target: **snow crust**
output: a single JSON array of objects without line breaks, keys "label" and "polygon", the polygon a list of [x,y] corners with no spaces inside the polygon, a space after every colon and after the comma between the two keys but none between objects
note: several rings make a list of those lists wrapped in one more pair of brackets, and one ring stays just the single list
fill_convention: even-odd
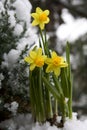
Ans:
[{"label": "snow crust", "polygon": [[[4,121],[0,123],[0,128],[6,128],[10,130],[87,130],[87,117],[86,119],[82,121],[83,120],[78,120],[76,116],[78,114],[74,113],[73,114],[73,118],[71,119],[66,118],[66,120],[64,124],[64,127],[62,128],[58,128],[55,126],[50,126],[50,124],[51,123],[47,122],[43,124],[39,124],[38,122],[34,124],[32,120],[32,118],[31,114],[20,114],[17,116],[15,116],[15,117],[8,120]],[[57,120],[60,120],[60,117],[58,117],[59,119]]]}]

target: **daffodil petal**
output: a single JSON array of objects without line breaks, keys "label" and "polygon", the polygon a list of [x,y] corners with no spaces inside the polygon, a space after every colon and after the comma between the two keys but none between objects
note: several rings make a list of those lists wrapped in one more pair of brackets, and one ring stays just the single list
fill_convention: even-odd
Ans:
[{"label": "daffodil petal", "polygon": [[51,58],[47,58],[45,62],[47,64],[51,64],[52,63],[52,59]]},{"label": "daffodil petal", "polygon": [[32,51],[30,51],[30,57],[33,59],[35,59],[36,55],[36,52]]},{"label": "daffodil petal", "polygon": [[36,19],[38,19],[38,14],[36,13],[32,13],[31,16]]},{"label": "daffodil petal", "polygon": [[54,69],[54,74],[57,76],[61,75],[60,74],[60,68],[56,68],[58,69]]},{"label": "daffodil petal", "polygon": [[25,61],[29,63],[33,63],[33,60],[29,57],[25,57],[24,60]]},{"label": "daffodil petal", "polygon": [[32,26],[35,26],[39,24],[37,20],[35,20],[32,22]]},{"label": "daffodil petal", "polygon": [[44,12],[40,9],[42,8],[37,7],[36,9],[36,13],[40,14],[40,13]]},{"label": "daffodil petal", "polygon": [[37,55],[40,56],[42,55],[42,48],[39,48],[37,51]]},{"label": "daffodil petal", "polygon": [[54,58],[58,56],[57,55],[56,52],[53,51],[51,55],[53,59]]},{"label": "daffodil petal", "polygon": [[52,71],[53,69],[52,65],[48,65],[48,67],[46,69],[46,73],[48,73]]},{"label": "daffodil petal", "polygon": [[63,67],[67,67],[69,65],[66,63],[60,63],[60,65],[58,66]]},{"label": "daffodil petal", "polygon": [[47,19],[44,23],[46,24],[49,23],[50,19],[48,17]]},{"label": "daffodil petal", "polygon": [[48,16],[50,12],[49,10],[45,10],[44,13]]},{"label": "daffodil petal", "polygon": [[33,69],[37,66],[35,64],[31,64],[30,67],[31,72],[33,70],[35,70]]},{"label": "daffodil petal", "polygon": [[43,55],[42,58],[43,56],[44,62],[47,58],[47,56]]},{"label": "daffodil petal", "polygon": [[65,58],[61,57],[61,62],[64,62],[64,59]]},{"label": "daffodil petal", "polygon": [[43,30],[45,25],[44,23],[40,23],[40,27],[42,31]]}]

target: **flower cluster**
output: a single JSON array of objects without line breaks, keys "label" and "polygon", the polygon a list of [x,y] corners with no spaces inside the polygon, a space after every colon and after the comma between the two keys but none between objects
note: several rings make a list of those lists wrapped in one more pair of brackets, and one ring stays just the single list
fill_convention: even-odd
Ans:
[{"label": "flower cluster", "polygon": [[42,48],[40,48],[38,49],[34,51],[35,50],[31,51],[30,50],[30,55],[26,57],[25,56],[25,61],[29,63],[30,65],[30,69],[31,71],[34,70],[35,67],[42,67],[44,64],[45,63],[48,65],[46,69],[47,74],[48,73],[51,72],[55,72],[53,73],[57,76],[61,75],[60,74],[60,68],[65,67],[69,66],[68,65],[64,60],[64,58],[57,55],[56,52],[53,51],[51,54],[51,58],[47,58],[47,56],[46,55],[42,55]]},{"label": "flower cluster", "polygon": [[[32,110],[32,114],[36,121],[41,122],[43,122],[49,119],[53,119],[55,114],[56,116],[58,113],[58,105],[60,108],[61,113],[62,111],[62,118],[64,122],[66,116],[69,116],[67,117],[72,118],[72,88],[71,77],[70,64],[69,51],[69,47],[67,43],[66,50],[66,62],[63,57],[58,55],[57,52],[50,50],[49,49],[48,45],[48,41],[46,37],[46,31],[44,31],[45,25],[45,24],[49,23],[50,20],[48,16],[49,14],[49,10],[46,10],[44,11],[38,7],[36,9],[36,12],[31,14],[31,15],[34,19],[32,23],[33,27],[34,26],[38,25],[39,27],[40,34],[39,39],[39,47],[37,47],[35,46],[31,51],[30,49],[29,55],[24,58],[24,61],[28,63],[29,63],[29,78],[30,84],[29,82],[30,94],[31,104]],[[54,101],[53,101],[51,97],[53,97]],[[53,103],[55,104],[53,107]],[[67,98],[67,103],[66,101]]]}]

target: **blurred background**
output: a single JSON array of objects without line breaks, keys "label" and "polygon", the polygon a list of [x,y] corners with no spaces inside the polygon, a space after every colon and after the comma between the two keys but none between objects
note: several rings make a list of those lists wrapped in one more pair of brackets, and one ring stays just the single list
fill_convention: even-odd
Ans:
[{"label": "blurred background", "polygon": [[[85,0],[29,0],[29,2],[27,5],[28,9],[24,15],[22,11],[26,8],[21,9],[22,5],[22,2],[20,6],[19,8],[17,3],[17,2],[21,3],[17,0],[13,0],[9,2],[7,1],[9,0],[1,0],[0,7],[0,8],[5,9],[5,13],[1,13],[2,11],[0,10],[0,117],[0,121],[10,118],[12,115],[12,111],[14,115],[15,114],[14,109],[16,110],[18,106],[18,112],[21,113],[25,113],[30,112],[29,99],[28,77],[28,69],[24,63],[23,62],[23,58],[26,54],[28,50],[35,42],[37,38],[37,34],[38,32],[37,28],[33,29],[30,25],[29,23],[32,21],[30,17],[30,13],[35,11],[36,7],[40,7],[44,10],[46,9],[50,10],[50,22],[46,27],[47,32],[49,39],[49,46],[50,48],[55,50],[61,55],[65,56],[65,48],[67,40],[70,44],[70,53],[71,63],[73,78],[73,111],[74,111],[78,112],[78,116],[85,115],[87,115],[87,1]],[[20,18],[17,14],[17,10],[18,12],[20,7],[22,14]],[[23,4],[28,2],[28,0],[23,0]],[[14,22],[13,13],[15,18],[16,24]],[[16,9],[16,16],[13,12]],[[14,59],[14,54],[15,56],[15,62],[11,59]],[[29,14],[29,19],[27,19],[27,18]],[[16,105],[16,108],[12,107]],[[26,17],[22,17],[25,16],[26,13]]]}]

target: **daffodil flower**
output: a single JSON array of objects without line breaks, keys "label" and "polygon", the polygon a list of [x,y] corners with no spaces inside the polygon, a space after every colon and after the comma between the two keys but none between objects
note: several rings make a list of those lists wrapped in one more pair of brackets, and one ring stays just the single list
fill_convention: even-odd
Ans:
[{"label": "daffodil flower", "polygon": [[32,26],[40,25],[38,26],[42,29],[40,30],[43,30],[45,26],[45,24],[49,23],[50,19],[48,18],[49,12],[49,10],[46,10],[44,11],[38,7],[36,8],[36,12],[31,14],[31,15],[34,19],[32,23]]},{"label": "daffodil flower", "polygon": [[47,68],[46,69],[46,73],[53,72],[54,72],[55,75],[58,76],[60,75],[61,68],[63,67],[67,67],[68,65],[64,60],[64,58],[57,55],[56,52],[53,51],[51,55],[51,58],[47,58],[45,62],[47,64],[48,64]]},{"label": "daffodil flower", "polygon": [[30,69],[31,71],[35,69],[35,67],[42,67],[44,64],[44,60],[45,62],[46,56],[44,55],[42,55],[42,48],[40,48],[38,49],[34,51],[35,50],[30,51],[30,55],[24,58],[24,60],[30,64]]}]

